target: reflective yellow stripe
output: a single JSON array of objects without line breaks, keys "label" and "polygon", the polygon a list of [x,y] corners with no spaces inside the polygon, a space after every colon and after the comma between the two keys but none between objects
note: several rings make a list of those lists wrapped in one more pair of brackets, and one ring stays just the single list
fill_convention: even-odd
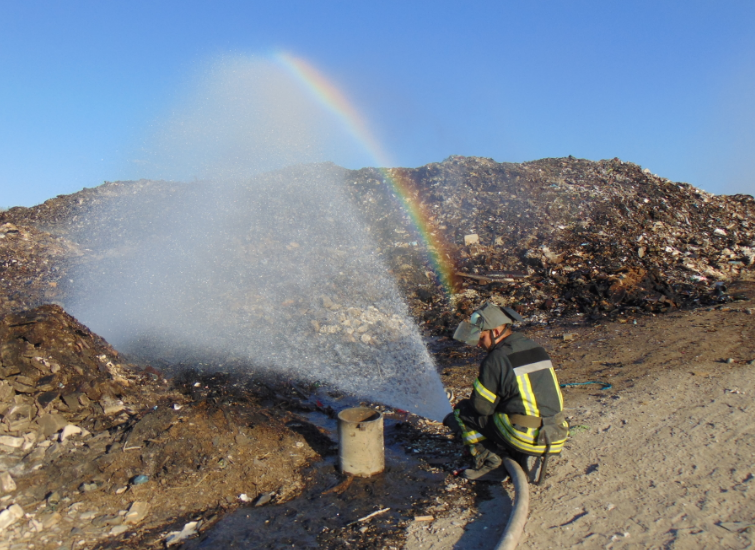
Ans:
[{"label": "reflective yellow stripe", "polygon": [[460,416],[460,412],[458,409],[454,411],[454,415],[457,421],[462,429],[462,440],[465,445],[473,445],[480,442],[485,440],[487,438],[485,436],[474,430],[469,430],[461,419]]},{"label": "reflective yellow stripe", "polygon": [[[501,413],[496,413],[494,416],[494,421],[499,431],[506,441],[515,448],[522,451],[534,454],[543,454],[547,446],[534,444],[524,440],[527,435],[515,429],[506,415]],[[550,448],[550,454],[555,454],[560,453],[563,448],[566,439],[552,442]]]},{"label": "reflective yellow stripe", "polygon": [[496,399],[496,395],[488,390],[479,380],[479,378],[477,378],[474,383],[474,387],[477,392],[484,398],[490,402],[495,404]]},{"label": "reflective yellow stripe", "polygon": [[540,416],[540,414],[536,399],[530,383],[529,376],[525,374],[526,375],[518,376],[516,378],[523,404],[526,411],[526,415],[533,416]]},{"label": "reflective yellow stripe", "polygon": [[553,379],[554,385],[555,388],[558,396],[560,405],[560,409],[559,410],[563,411],[563,398],[562,394],[560,390],[560,386],[556,377],[554,369],[550,368],[552,369],[548,369]]},{"label": "reflective yellow stripe", "polygon": [[528,429],[527,432],[523,432],[514,428],[513,424],[512,424],[508,415],[502,414],[500,421],[504,424],[507,431],[513,434],[516,434],[517,437],[533,445],[536,445],[537,437],[539,433],[539,429],[532,430]]},{"label": "reflective yellow stripe", "polygon": [[469,432],[463,432],[462,435],[463,443],[466,445],[472,445],[481,442],[486,439],[483,435],[475,431]]}]

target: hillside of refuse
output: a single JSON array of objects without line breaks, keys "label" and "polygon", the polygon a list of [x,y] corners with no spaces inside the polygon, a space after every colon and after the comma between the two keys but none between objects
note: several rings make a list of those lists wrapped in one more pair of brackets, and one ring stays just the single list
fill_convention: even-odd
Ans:
[{"label": "hillside of refuse", "polygon": [[[716,196],[684,183],[673,182],[629,162],[613,159],[594,162],[570,157],[513,164],[474,157],[453,157],[415,169],[366,169],[351,171],[329,164],[298,167],[256,177],[270,183],[326,178],[338,181],[356,207],[375,242],[375,251],[386,263],[403,290],[415,318],[429,334],[445,335],[461,316],[486,299],[515,307],[535,323],[574,313],[597,319],[638,312],[657,313],[692,305],[719,303],[731,299],[726,283],[751,274],[755,257],[755,200],[749,195]],[[212,189],[210,184],[139,180],[134,182],[111,182],[70,195],[56,197],[32,208],[13,208],[0,214],[0,312],[19,311],[50,302],[64,306],[76,282],[69,277],[75,267],[108,270],[128,261],[146,239],[158,242],[170,233],[170,216]],[[445,253],[456,274],[454,294],[449,297],[438,282],[432,268],[425,242],[401,205],[389,174],[399,175],[407,188],[403,191],[425,214],[425,225],[447,242]],[[290,243],[277,241],[275,226],[264,237],[270,250],[283,249]],[[195,226],[210,233],[218,228],[198,213]],[[255,188],[260,182],[253,180],[239,188]]]},{"label": "hillside of refuse", "polygon": [[[451,157],[445,161],[402,172],[413,182],[417,197],[433,215],[432,224],[445,235],[457,271],[477,278],[459,276],[455,308],[463,313],[483,300],[492,299],[541,320],[578,312],[594,319],[635,311],[662,312],[688,305],[716,302],[726,294],[726,283],[751,272],[755,255],[755,202],[750,195],[715,196],[687,184],[670,181],[636,165],[616,159],[594,162],[571,158],[547,159],[519,164],[499,163],[483,158]],[[355,192],[373,224],[377,224],[384,208],[379,207],[380,177],[375,171],[363,170],[354,175]],[[410,264],[411,249],[383,232],[381,240],[399,273]],[[438,294],[430,298],[417,271],[407,269],[403,287],[419,301],[434,304]],[[420,316],[437,332],[456,324],[451,312],[428,307]]]}]

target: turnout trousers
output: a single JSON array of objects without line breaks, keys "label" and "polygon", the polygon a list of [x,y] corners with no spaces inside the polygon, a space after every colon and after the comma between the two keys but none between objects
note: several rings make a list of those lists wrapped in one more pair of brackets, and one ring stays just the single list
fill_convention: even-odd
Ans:
[{"label": "turnout trousers", "polygon": [[468,447],[473,457],[479,453],[479,445],[497,454],[509,457],[518,462],[527,472],[527,455],[518,451],[506,442],[500,435],[494,424],[493,416],[481,416],[475,409],[470,399],[464,399],[457,404],[454,410],[454,416],[457,426],[449,426],[453,431],[461,437],[463,444]]}]

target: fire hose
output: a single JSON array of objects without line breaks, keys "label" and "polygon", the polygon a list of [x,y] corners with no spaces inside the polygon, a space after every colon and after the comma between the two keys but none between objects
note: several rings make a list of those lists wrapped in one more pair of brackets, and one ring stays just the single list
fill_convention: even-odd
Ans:
[{"label": "fire hose", "polygon": [[514,484],[515,494],[514,505],[505,528],[504,533],[495,550],[514,550],[518,544],[524,529],[527,519],[529,507],[529,489],[527,477],[520,465],[515,461],[508,457],[503,457],[504,465],[510,476]]}]

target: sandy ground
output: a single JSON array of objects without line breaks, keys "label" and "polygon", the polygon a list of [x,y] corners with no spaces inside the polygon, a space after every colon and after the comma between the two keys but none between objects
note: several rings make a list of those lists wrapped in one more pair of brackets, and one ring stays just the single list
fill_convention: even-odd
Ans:
[{"label": "sandy ground", "polygon": [[574,435],[568,454],[544,486],[532,492],[533,506],[522,548],[747,548],[751,536],[738,534],[735,530],[755,521],[755,483],[753,479],[755,448],[755,424],[752,420],[755,370],[748,368],[700,379],[682,371],[652,376],[624,394],[617,402],[595,400],[572,411],[574,425],[590,427]]},{"label": "sandy ground", "polygon": [[[439,423],[412,418],[390,424],[391,449],[406,458],[383,475],[352,483],[341,495],[329,492],[344,479],[335,469],[333,434],[307,422],[307,388],[240,383],[225,375],[185,376],[170,390],[146,372],[134,371],[132,383],[139,391],[122,397],[124,407],[136,410],[115,427],[70,443],[48,441],[48,450],[22,457],[16,489],[0,498],[2,507],[18,503],[26,517],[0,532],[0,547],[12,550],[68,548],[108,549],[163,548],[168,533],[200,520],[203,526],[194,548],[272,548],[291,547],[471,550],[495,548],[515,498],[511,483],[467,482],[451,474],[465,463],[460,447]],[[564,396],[573,434],[563,454],[554,459],[544,486],[531,486],[531,511],[520,549],[571,548],[751,548],[755,527],[754,473],[755,423],[752,419],[755,379],[755,284],[740,285],[749,300],[660,316],[644,315],[595,325],[573,317],[547,327],[530,327],[522,330],[542,343],[553,357],[561,382],[568,384],[600,383],[565,387]],[[447,347],[437,358],[444,384],[459,398],[469,394],[480,357],[472,348]],[[138,524],[124,524],[126,511],[137,502],[149,504],[149,512]],[[270,506],[241,506],[240,493],[253,499],[271,494]],[[237,509],[244,517],[235,525],[215,522]],[[385,507],[392,511],[363,524],[353,521]],[[150,484],[128,486],[136,474],[149,475]],[[309,463],[325,473],[319,476],[306,469]],[[224,537],[239,544],[215,544]]]},{"label": "sandy ground", "polygon": [[[714,309],[705,309],[652,318],[639,318],[597,327],[553,328],[531,334],[546,345],[560,366],[559,376],[562,382],[597,380],[613,383],[612,389],[600,390],[600,384],[565,388],[566,405],[573,433],[567,448],[552,464],[550,474],[541,487],[531,486],[530,516],[519,549],[579,548],[736,549],[755,548],[755,494],[755,423],[753,419],[755,388],[755,320],[752,300]],[[494,548],[510,511],[513,488],[510,483],[490,485],[492,499],[480,503],[476,510],[464,510],[430,524],[415,523],[409,530],[405,550]]]}]

